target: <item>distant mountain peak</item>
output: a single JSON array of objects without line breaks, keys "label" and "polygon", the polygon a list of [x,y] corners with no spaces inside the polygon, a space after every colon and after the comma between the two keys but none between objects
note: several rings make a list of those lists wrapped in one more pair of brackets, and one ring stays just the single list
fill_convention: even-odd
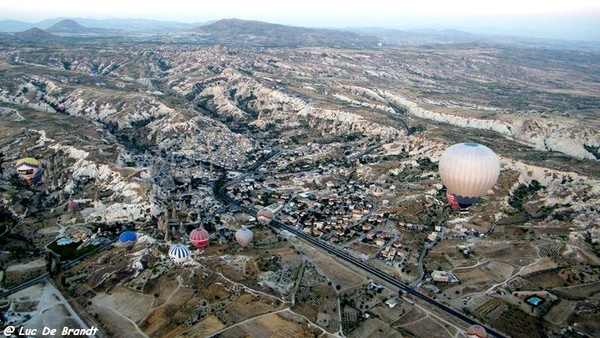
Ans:
[{"label": "distant mountain peak", "polygon": [[57,28],[86,28],[82,25],[81,25],[74,20],[70,19],[65,19],[55,24],[48,29]]},{"label": "distant mountain peak", "polygon": [[78,23],[74,20],[70,19],[65,19],[57,23],[46,29],[47,32],[56,33],[86,33],[92,30]]},{"label": "distant mountain peak", "polygon": [[35,27],[22,32],[15,33],[15,37],[16,37],[22,40],[39,42],[56,40],[58,37],[43,30]]},{"label": "distant mountain peak", "polygon": [[204,40],[218,44],[240,44],[273,47],[314,47],[319,46],[347,48],[374,48],[377,44],[377,39],[371,36],[362,36],[358,34],[339,30],[310,28],[289,26],[258,21],[237,19],[223,19],[207,25],[203,25],[192,29],[189,31],[205,34]]}]

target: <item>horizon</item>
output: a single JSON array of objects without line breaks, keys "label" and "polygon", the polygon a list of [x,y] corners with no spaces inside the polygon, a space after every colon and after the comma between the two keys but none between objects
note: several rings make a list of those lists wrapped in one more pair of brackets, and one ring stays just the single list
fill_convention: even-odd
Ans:
[{"label": "horizon", "polygon": [[498,3],[482,4],[476,1],[462,0],[451,3],[439,1],[425,1],[417,4],[389,5],[381,0],[371,1],[369,7],[359,6],[356,1],[345,2],[335,1],[320,3],[315,0],[308,0],[299,5],[289,4],[283,5],[267,0],[261,0],[252,4],[234,0],[227,11],[217,4],[185,4],[180,0],[172,0],[168,8],[152,2],[141,7],[130,3],[125,4],[111,0],[106,0],[102,9],[72,1],[51,1],[33,0],[24,2],[0,5],[0,20],[14,20],[32,24],[61,18],[95,20],[124,19],[139,19],[178,22],[188,24],[200,24],[230,18],[259,21],[290,26],[318,28],[352,28],[373,27],[404,30],[409,29],[462,30],[470,33],[507,35],[537,38],[575,40],[600,41],[600,3],[588,0],[575,0],[567,3],[556,1],[545,2],[537,1],[524,3],[514,0]]}]

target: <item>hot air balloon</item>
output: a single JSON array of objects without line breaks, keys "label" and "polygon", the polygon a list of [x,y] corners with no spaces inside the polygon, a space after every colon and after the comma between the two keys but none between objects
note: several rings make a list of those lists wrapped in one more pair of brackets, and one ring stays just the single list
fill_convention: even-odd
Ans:
[{"label": "hot air balloon", "polygon": [[72,213],[73,213],[78,210],[79,204],[77,202],[71,199],[67,204],[67,209]]},{"label": "hot air balloon", "polygon": [[193,229],[189,236],[191,244],[199,250],[203,250],[209,243],[209,234],[204,228]]},{"label": "hot air balloon", "polygon": [[479,325],[471,325],[467,330],[467,337],[470,338],[487,338],[487,333],[485,329],[485,328]]},{"label": "hot air balloon", "polygon": [[170,247],[168,254],[172,262],[180,266],[188,260],[189,258],[190,253],[187,247],[181,244],[175,244]]},{"label": "hot air balloon", "polygon": [[23,179],[30,185],[34,185],[38,183],[42,178],[43,170],[39,161],[33,158],[29,157],[27,158],[23,158],[18,160],[16,164],[16,170],[19,176]]},{"label": "hot air balloon", "polygon": [[133,231],[131,231],[127,230],[129,231],[124,231],[119,237],[119,243],[124,246],[125,246],[126,250],[131,251],[138,239],[137,234]]},{"label": "hot air balloon", "polygon": [[274,216],[273,212],[270,209],[264,208],[257,212],[257,219],[260,223],[264,225],[268,225],[272,220]]},{"label": "hot air balloon", "polygon": [[245,227],[246,226],[242,226],[242,228],[238,230],[235,234],[235,238],[238,243],[244,248],[246,248],[252,240],[253,238],[253,232]]},{"label": "hot air balloon", "polygon": [[467,207],[473,204],[479,197],[483,195],[496,184],[500,171],[500,161],[498,157],[492,150],[485,146],[475,143],[460,143],[449,147],[443,154],[439,163],[439,171],[442,181],[446,187],[448,192],[452,194],[456,199],[461,207]]}]

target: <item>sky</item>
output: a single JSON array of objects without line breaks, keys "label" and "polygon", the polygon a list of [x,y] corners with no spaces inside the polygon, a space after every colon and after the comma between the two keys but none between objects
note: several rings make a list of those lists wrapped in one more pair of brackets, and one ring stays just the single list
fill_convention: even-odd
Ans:
[{"label": "sky", "polygon": [[584,37],[590,34],[600,36],[600,0],[547,0],[543,1],[517,0],[414,0],[410,1],[394,0],[329,0],[301,0],[295,1],[277,0],[238,0],[216,1],[175,0],[157,1],[108,0],[96,1],[72,0],[0,0],[0,20],[7,19],[33,22],[59,17],[75,17],[101,19],[116,18],[142,18],[196,23],[228,18],[237,18],[308,27],[360,27],[373,26],[393,28],[424,28],[445,29],[450,28],[490,32],[528,32],[534,36],[538,31],[549,36],[573,35]]}]

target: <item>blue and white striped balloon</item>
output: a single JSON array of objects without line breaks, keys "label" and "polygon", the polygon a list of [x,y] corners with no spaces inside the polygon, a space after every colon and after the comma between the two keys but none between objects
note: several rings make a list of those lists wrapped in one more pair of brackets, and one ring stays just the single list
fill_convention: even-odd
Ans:
[{"label": "blue and white striped balloon", "polygon": [[184,263],[189,259],[190,253],[187,247],[181,244],[175,244],[170,247],[169,252],[169,257],[173,263],[174,263],[180,266]]}]

